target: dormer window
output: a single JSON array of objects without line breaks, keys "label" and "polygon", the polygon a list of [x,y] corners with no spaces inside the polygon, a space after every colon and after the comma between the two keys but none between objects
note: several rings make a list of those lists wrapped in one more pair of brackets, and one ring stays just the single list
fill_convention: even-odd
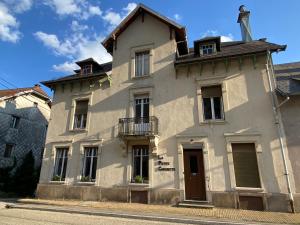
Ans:
[{"label": "dormer window", "polygon": [[84,65],[81,70],[82,75],[87,75],[92,73],[92,65]]},{"label": "dormer window", "polygon": [[206,37],[199,40],[194,41],[194,54],[197,56],[205,56],[213,54],[215,54],[221,51],[221,40],[220,36],[216,37]]},{"label": "dormer window", "polygon": [[209,55],[214,53],[215,52],[214,48],[215,50],[215,45],[213,44],[207,44],[203,45],[200,45],[200,55]]}]

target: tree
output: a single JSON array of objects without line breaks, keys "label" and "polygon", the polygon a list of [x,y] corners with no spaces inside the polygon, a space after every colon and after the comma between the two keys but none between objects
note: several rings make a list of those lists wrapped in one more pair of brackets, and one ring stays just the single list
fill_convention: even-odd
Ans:
[{"label": "tree", "polygon": [[14,184],[12,177],[12,170],[15,168],[16,164],[16,158],[14,157],[13,165],[7,167],[1,168],[0,169],[0,191],[7,192],[11,192],[12,190],[13,182]]},{"label": "tree", "polygon": [[14,183],[13,187],[13,191],[18,195],[23,197],[26,196],[32,196],[34,193],[37,185],[38,179],[38,170],[35,169],[35,160],[32,151],[31,151],[27,153],[22,161],[22,164],[18,167],[17,168],[13,176],[13,183]]}]

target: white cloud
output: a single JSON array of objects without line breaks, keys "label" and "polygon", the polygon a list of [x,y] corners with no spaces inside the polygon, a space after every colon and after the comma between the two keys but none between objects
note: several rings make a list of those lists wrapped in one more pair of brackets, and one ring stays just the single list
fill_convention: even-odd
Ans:
[{"label": "white cloud", "polygon": [[71,30],[76,32],[77,31],[83,31],[88,29],[88,25],[83,25],[79,24],[79,22],[75,20],[73,22],[72,20],[71,29]]},{"label": "white cloud", "polygon": [[46,5],[50,6],[58,15],[63,16],[69,16],[76,17],[76,19],[81,19],[86,20],[93,16],[101,16],[102,12],[99,6],[92,5],[86,0],[43,0],[45,4]]},{"label": "white cloud", "polygon": [[39,31],[35,33],[34,32],[34,36],[44,43],[43,44],[51,49],[56,53],[54,54],[66,56],[74,54],[76,51],[76,49],[74,47],[72,40],[66,39],[65,41],[61,42],[58,40],[57,36],[53,34],[49,34]]},{"label": "white cloud", "polygon": [[67,62],[57,65],[53,65],[53,69],[56,71],[68,73],[72,72],[76,69],[78,69],[78,67],[74,62],[70,62],[68,60]]},{"label": "white cloud", "polygon": [[56,35],[47,34],[43,32],[39,31],[40,32],[36,32],[34,35],[43,42],[46,46],[51,48],[58,49],[60,45],[60,43]]},{"label": "white cloud", "polygon": [[4,4],[0,3],[0,38],[2,41],[6,41],[15,43],[21,38],[21,34],[18,29],[19,25],[19,24],[14,16],[10,13],[8,8]]},{"label": "white cloud", "polygon": [[96,15],[101,16],[102,14],[102,13],[101,9],[97,6],[89,6],[89,11],[91,15]]},{"label": "white cloud", "polygon": [[26,11],[30,9],[31,9],[31,8],[33,4],[33,0],[3,0],[10,9],[15,13],[21,13]]},{"label": "white cloud", "polygon": [[[100,63],[108,62],[112,60],[111,55],[107,53],[107,52],[101,44],[101,42],[104,38],[104,37],[97,35],[89,37],[84,35],[83,30],[79,30],[75,30],[73,34],[65,39],[61,40],[54,34],[48,34],[41,31],[34,33],[34,36],[41,41],[44,45],[52,50],[54,54],[64,56],[69,59],[67,61],[61,64],[55,65],[53,67],[54,70],[64,72],[72,72],[77,66],[73,62],[91,57]],[[80,26],[77,21],[73,21],[72,24],[76,24]]]},{"label": "white cloud", "polygon": [[128,3],[128,5],[122,9],[126,12],[126,16],[127,15],[137,7],[137,4],[132,2],[133,3]]},{"label": "white cloud", "polygon": [[68,15],[78,13],[82,12],[81,11],[80,7],[78,6],[76,1],[74,0],[46,0],[45,3],[53,8],[57,14],[62,15]]},{"label": "white cloud", "polygon": [[[74,10],[73,8],[74,13],[69,14],[69,11],[60,9],[60,15],[65,15],[76,16],[76,20],[73,20],[70,27],[72,33],[65,38],[60,38],[56,35],[39,31],[33,34],[38,39],[56,55],[60,55],[66,57],[66,61],[60,64],[53,65],[53,70],[58,71],[72,73],[74,69],[78,68],[74,62],[76,61],[85,59],[91,57],[100,63],[104,63],[112,60],[111,56],[101,44],[101,42],[104,38],[104,36],[97,34],[91,35],[87,34],[88,25],[83,25],[81,19],[87,19],[93,15],[100,16],[105,21],[106,21],[110,29],[116,26],[138,5],[135,3],[130,3],[119,12],[116,12],[110,9],[103,13],[99,7],[91,5],[85,0],[67,0],[69,4],[77,3],[77,7],[81,10]],[[43,0],[51,3],[58,2],[58,0]],[[57,11],[53,4],[51,7]]]},{"label": "white cloud", "polygon": [[220,36],[221,38],[221,42],[229,42],[234,40],[234,38],[232,34],[230,33],[227,35],[220,35],[220,33],[216,30],[207,30],[204,34],[203,32],[202,38],[212,36]]},{"label": "white cloud", "polygon": [[178,21],[182,19],[182,18],[183,17],[178,14],[174,14],[175,21],[176,19]]},{"label": "white cloud", "polygon": [[104,20],[108,22],[111,26],[117,26],[122,20],[121,15],[119,13],[115,13],[115,12],[110,11],[106,13],[103,17]]},{"label": "white cloud", "polygon": [[115,27],[120,24],[123,19],[133,10],[136,8],[137,4],[132,2],[133,3],[128,3],[128,5],[121,10],[123,11],[119,13],[112,11],[112,9],[109,10],[101,17],[110,25],[109,30],[113,29]]},{"label": "white cloud", "polygon": [[222,35],[221,38],[221,42],[229,42],[234,40],[233,36],[230,32],[228,35],[229,36]]}]

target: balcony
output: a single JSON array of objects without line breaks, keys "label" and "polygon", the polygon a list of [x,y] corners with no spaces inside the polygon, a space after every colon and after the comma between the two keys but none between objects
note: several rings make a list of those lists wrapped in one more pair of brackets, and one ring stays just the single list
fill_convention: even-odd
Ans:
[{"label": "balcony", "polygon": [[159,119],[154,116],[150,116],[152,117],[142,118],[123,118],[119,119],[119,137],[128,137],[153,136],[158,135],[158,120]]}]

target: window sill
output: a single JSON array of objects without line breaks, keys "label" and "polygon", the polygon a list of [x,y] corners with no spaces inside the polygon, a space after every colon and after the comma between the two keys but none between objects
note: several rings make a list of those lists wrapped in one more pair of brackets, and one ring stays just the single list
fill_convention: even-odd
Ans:
[{"label": "window sill", "polygon": [[219,125],[223,125],[227,123],[227,121],[223,120],[207,120],[200,122],[200,125],[205,125],[212,124]]},{"label": "window sill", "polygon": [[146,79],[152,77],[150,73],[149,75],[137,76],[132,77],[133,80],[138,79]]},{"label": "window sill", "polygon": [[51,181],[48,183],[53,184],[65,184],[65,181]]},{"label": "window sill", "polygon": [[129,189],[135,191],[142,191],[149,190],[150,188],[148,182],[147,184],[145,183],[129,183],[128,186]]},{"label": "window sill", "polygon": [[130,182],[128,185],[131,187],[142,187],[140,188],[145,187],[149,187],[149,183],[136,183]]},{"label": "window sill", "polygon": [[70,132],[74,132],[81,133],[87,132],[87,129],[82,129],[76,128],[78,129],[71,129]]},{"label": "window sill", "polygon": [[76,183],[83,186],[91,186],[95,185],[95,182],[86,182],[80,181]]},{"label": "window sill", "polygon": [[258,188],[244,187],[236,187],[233,189],[239,192],[262,192],[265,190],[262,188]]}]

